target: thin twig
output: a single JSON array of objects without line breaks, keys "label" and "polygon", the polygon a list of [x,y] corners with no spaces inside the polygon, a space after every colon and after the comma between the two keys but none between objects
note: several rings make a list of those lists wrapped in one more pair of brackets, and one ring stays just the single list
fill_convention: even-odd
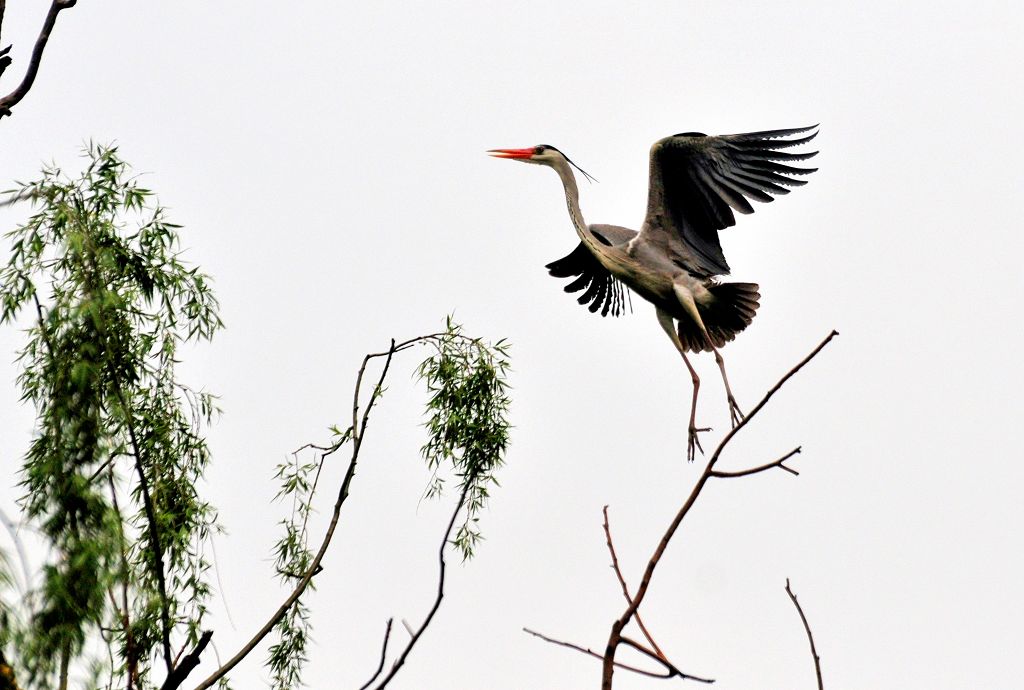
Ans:
[{"label": "thin twig", "polygon": [[393,622],[393,617],[387,620],[385,633],[383,640],[379,663],[373,676],[360,687],[359,690],[365,690],[379,677],[383,670],[386,659],[388,646]]},{"label": "thin twig", "polygon": [[[628,604],[632,604],[632,597],[629,592],[628,586],[620,569],[610,529],[608,513],[608,505],[603,506],[603,515],[604,519],[603,526],[606,537],[606,541],[612,561],[612,565],[621,587],[624,596]],[[667,658],[654,640],[643,622],[638,609],[635,616],[635,619],[641,631],[656,653],[661,660],[667,661]]]},{"label": "thin twig", "polygon": [[734,436],[747,425],[767,403],[770,398],[793,376],[817,355],[839,333],[833,330],[814,350],[783,376],[765,395],[749,414],[725,435],[710,458],[691,492],[664,533],[646,567],[636,594],[625,611],[612,625],[605,651],[602,678],[602,690],[611,690],[614,670],[614,659],[617,647],[622,641],[622,631],[635,615],[648,590],[653,573],[673,536],[700,494],[704,486],[711,477],[715,465],[724,449]]},{"label": "thin twig", "polygon": [[818,690],[824,690],[821,668],[820,663],[820,658],[817,653],[812,633],[807,619],[797,599],[797,597],[791,588],[789,579],[787,577],[786,582],[786,591],[797,610],[803,624],[810,646],[810,650],[813,658],[817,682]]},{"label": "thin twig", "polygon": [[[524,627],[523,631],[550,643],[578,651],[598,659],[603,659],[602,655],[590,649],[572,643],[551,638],[540,633]],[[654,678],[667,679],[672,677],[671,672],[667,670],[663,673],[654,672],[619,662],[615,660],[614,666],[642,675]]]},{"label": "thin twig", "polygon": [[11,113],[11,109],[23,99],[32,86],[38,72],[43,52],[45,48],[60,11],[74,6],[78,0],[53,0],[45,18],[43,26],[36,40],[30,59],[28,67],[22,81],[11,93],[0,99],[0,118]]},{"label": "thin twig", "polygon": [[784,462],[793,456],[801,452],[801,447],[797,447],[782,457],[770,463],[745,470],[739,471],[723,471],[715,470],[710,473],[711,477],[722,478],[734,478],[746,476],[768,470],[776,467],[797,476],[800,475],[798,471],[785,465]]},{"label": "thin twig", "polygon": [[383,690],[395,676],[406,661],[408,656],[426,629],[430,624],[441,604],[444,596],[445,574],[446,570],[445,551],[448,546],[455,523],[464,505],[470,486],[468,480],[462,491],[455,509],[452,514],[438,551],[439,573],[437,592],[434,602],[424,621],[412,636],[406,646],[382,681],[376,686],[375,690]]},{"label": "thin twig", "polygon": [[715,682],[714,680],[695,676],[684,673],[667,660],[659,656],[654,651],[650,650],[628,637],[622,635],[621,639],[622,643],[638,651],[659,663],[665,666],[671,677],[679,677],[685,680],[687,679],[710,684]]}]

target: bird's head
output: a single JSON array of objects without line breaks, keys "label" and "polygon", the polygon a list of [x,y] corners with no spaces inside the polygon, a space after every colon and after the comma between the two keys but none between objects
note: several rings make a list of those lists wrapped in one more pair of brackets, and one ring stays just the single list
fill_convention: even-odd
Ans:
[{"label": "bird's head", "polygon": [[574,163],[558,149],[549,145],[538,145],[530,148],[514,149],[496,149],[486,152],[491,156],[551,167],[555,169],[573,167],[580,171],[588,180],[595,180],[591,176]]}]

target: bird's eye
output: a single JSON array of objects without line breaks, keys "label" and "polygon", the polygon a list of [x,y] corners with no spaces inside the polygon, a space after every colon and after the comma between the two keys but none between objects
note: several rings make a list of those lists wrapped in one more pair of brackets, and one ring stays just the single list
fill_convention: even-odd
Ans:
[{"label": "bird's eye", "polygon": [[547,150],[547,146],[541,145],[536,147],[535,146],[534,153],[536,155],[541,154]]}]

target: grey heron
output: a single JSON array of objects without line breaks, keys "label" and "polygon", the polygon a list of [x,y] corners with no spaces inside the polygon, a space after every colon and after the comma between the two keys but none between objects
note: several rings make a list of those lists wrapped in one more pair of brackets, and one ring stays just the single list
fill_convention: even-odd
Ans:
[{"label": "grey heron", "polygon": [[649,186],[646,216],[639,232],[615,225],[586,225],[581,212],[574,168],[587,175],[558,149],[548,144],[519,149],[494,149],[488,152],[492,156],[551,167],[561,177],[569,213],[580,243],[570,254],[545,266],[553,277],[576,278],[564,288],[568,292],[586,291],[577,300],[591,311],[618,316],[623,312],[624,285],[654,305],[659,322],[684,360],[692,380],[693,390],[688,432],[687,456],[691,461],[700,447],[696,422],[696,409],[700,380],[686,354],[712,350],[723,378],[733,427],[742,419],[742,413],[731,390],[720,349],[750,324],[759,305],[759,286],[753,283],[722,283],[715,278],[731,272],[720,246],[718,232],[735,224],[734,210],[747,215],[754,210],[748,199],[766,203],[807,181],[794,178],[817,170],[789,164],[814,157],[818,151],[799,153],[782,151],[811,141],[818,134],[815,126],[716,136],[693,132],[672,135],[655,142],[650,151]]}]

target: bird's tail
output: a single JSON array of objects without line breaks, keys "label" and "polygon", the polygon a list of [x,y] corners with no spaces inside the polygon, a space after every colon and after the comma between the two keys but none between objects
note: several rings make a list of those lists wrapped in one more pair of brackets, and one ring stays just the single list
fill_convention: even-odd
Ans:
[{"label": "bird's tail", "polygon": [[[698,309],[707,332],[716,347],[720,347],[732,340],[751,323],[759,305],[759,293],[757,284],[749,283],[722,283],[707,287],[714,298],[708,305],[699,304]],[[707,351],[711,348],[699,326],[690,319],[679,319],[678,332],[683,347],[688,351],[695,352]]]}]

